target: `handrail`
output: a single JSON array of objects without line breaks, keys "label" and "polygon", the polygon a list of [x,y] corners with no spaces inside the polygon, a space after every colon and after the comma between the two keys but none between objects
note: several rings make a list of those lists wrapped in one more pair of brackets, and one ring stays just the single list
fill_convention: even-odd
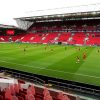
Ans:
[{"label": "handrail", "polygon": [[[79,89],[79,91],[84,92],[85,92],[89,93],[94,94],[95,91],[99,97],[100,95],[97,93],[100,93],[100,90],[98,90],[90,88],[79,86],[67,83],[57,82],[59,81],[48,80],[48,83],[50,83],[54,85],[54,86],[58,86],[56,87],[60,86],[58,87],[65,89],[63,90],[68,89],[74,90]],[[70,87],[73,86],[73,88]],[[53,83],[54,83],[55,84],[53,84]],[[96,94],[95,93],[95,95],[96,95]]]},{"label": "handrail", "polygon": [[33,76],[25,74],[12,71],[7,70],[3,72],[11,73],[11,74],[20,78],[28,79],[29,80],[38,82],[39,84],[44,85],[44,84],[46,82],[41,79],[37,77],[32,75]]}]

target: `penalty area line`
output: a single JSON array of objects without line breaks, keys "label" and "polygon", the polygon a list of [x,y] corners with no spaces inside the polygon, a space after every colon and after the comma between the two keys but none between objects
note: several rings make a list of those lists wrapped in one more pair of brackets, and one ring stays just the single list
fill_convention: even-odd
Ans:
[{"label": "penalty area line", "polygon": [[29,65],[25,65],[12,62],[4,61],[5,60],[0,60],[0,62],[3,62],[13,64],[24,66],[32,68],[41,69],[42,69],[55,72],[64,73],[72,75],[75,75],[88,77],[99,79],[100,79],[100,77],[87,75],[85,74],[74,73],[62,71],[50,69],[47,69],[47,67],[34,67]]}]

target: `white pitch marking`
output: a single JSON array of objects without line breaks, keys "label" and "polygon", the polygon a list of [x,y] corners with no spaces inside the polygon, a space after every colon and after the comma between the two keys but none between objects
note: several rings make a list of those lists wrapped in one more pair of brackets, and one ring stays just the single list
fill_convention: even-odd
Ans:
[{"label": "white pitch marking", "polygon": [[23,66],[31,67],[32,68],[43,69],[47,70],[52,71],[63,73],[69,73],[67,74],[77,75],[89,77],[100,79],[100,77],[87,75],[75,73],[68,72],[55,70],[49,69],[46,68],[48,67],[36,67],[25,65],[12,62],[8,62],[3,60],[0,60],[1,62],[12,63],[10,64],[15,64]]}]

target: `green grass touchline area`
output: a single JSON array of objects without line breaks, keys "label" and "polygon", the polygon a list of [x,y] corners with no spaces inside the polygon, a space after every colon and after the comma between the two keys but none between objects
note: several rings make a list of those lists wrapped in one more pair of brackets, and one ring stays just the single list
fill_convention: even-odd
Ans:
[{"label": "green grass touchline area", "polygon": [[[54,45],[49,45],[35,44],[31,44],[5,43],[1,43],[0,46],[0,66],[13,69],[19,70],[36,74],[48,76],[66,80],[70,80],[83,83],[100,86],[100,70],[99,72],[100,66],[100,48],[98,47],[93,47],[81,46],[83,47],[76,46],[72,46]],[[84,56],[85,54],[85,58]]]}]

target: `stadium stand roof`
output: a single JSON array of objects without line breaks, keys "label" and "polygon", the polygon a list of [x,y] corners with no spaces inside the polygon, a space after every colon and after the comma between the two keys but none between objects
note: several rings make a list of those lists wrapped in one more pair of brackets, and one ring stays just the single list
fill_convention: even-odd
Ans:
[{"label": "stadium stand roof", "polygon": [[8,25],[0,24],[0,35],[5,35],[3,34],[7,33],[7,30],[14,30],[14,34],[17,34],[21,32],[25,32],[25,30],[19,27],[17,27],[12,25]]},{"label": "stadium stand roof", "polygon": [[77,18],[81,19],[80,18],[84,20],[89,19],[93,19],[91,18],[96,19],[100,19],[100,4],[94,4],[90,5],[85,5],[81,6],[67,7],[59,8],[51,9],[43,10],[31,11],[25,14],[28,14],[23,17],[17,18],[14,19],[16,20],[18,25],[23,29],[27,29],[35,22],[42,22],[46,21],[44,22],[57,21],[68,20],[72,20],[76,18],[79,19]]},{"label": "stadium stand roof", "polygon": [[0,24],[0,29],[14,29],[23,30],[19,27],[17,27],[12,25],[8,25]]},{"label": "stadium stand roof", "polygon": [[10,29],[14,28],[12,29],[18,28],[16,26],[8,25],[0,24],[0,28],[12,28]]},{"label": "stadium stand roof", "polygon": [[[41,10],[34,11],[30,11],[25,14],[25,17],[28,17],[27,19],[30,17],[34,17],[34,18],[38,16],[52,15],[58,14],[56,15],[61,14],[67,14],[78,13],[82,12],[80,13],[85,12],[93,12],[97,11],[95,12],[100,11],[100,3],[98,4],[87,5],[77,6],[69,7],[57,8],[53,9]],[[20,17],[23,18],[24,18],[24,17]]]},{"label": "stadium stand roof", "polygon": [[10,29],[19,30],[23,32],[25,30],[23,29],[22,28],[11,25],[8,25],[0,24],[0,28],[0,32],[3,32],[1,30],[5,30]]}]

